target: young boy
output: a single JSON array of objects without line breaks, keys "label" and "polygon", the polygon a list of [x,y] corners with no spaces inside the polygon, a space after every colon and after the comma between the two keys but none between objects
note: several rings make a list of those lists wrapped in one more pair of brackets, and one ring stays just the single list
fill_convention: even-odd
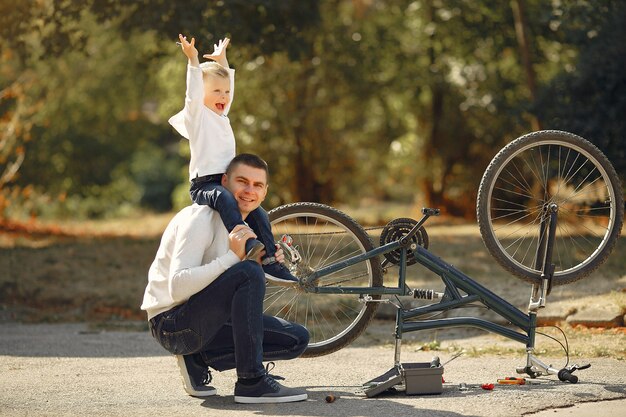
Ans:
[{"label": "young boy", "polygon": [[[227,116],[232,100],[234,88],[234,70],[230,69],[225,52],[230,41],[227,37],[214,46],[214,52],[203,56],[214,61],[200,64],[194,38],[189,42],[185,36],[179,35],[181,49],[188,59],[187,74],[187,83],[184,109],[168,121],[182,136],[189,140],[191,152],[189,171],[191,184],[190,193],[192,199],[195,203],[208,206],[218,211],[226,228],[230,233],[236,225],[245,224],[238,209],[238,204],[233,195],[221,185],[221,178],[228,164],[235,156],[235,138]],[[256,260],[265,248],[262,263],[266,278],[275,282],[297,282],[296,278],[275,259],[276,250],[268,214],[259,206],[246,219],[261,241],[250,239],[246,242],[246,259]]]}]

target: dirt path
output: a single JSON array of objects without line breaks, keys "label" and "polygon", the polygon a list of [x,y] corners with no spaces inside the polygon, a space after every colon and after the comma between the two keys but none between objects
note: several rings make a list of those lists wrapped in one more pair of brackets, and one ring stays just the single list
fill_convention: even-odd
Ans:
[{"label": "dirt path", "polygon": [[[147,332],[92,332],[86,325],[30,325],[2,324],[0,343],[0,416],[53,415],[81,416],[176,415],[265,416],[367,416],[520,416],[548,409],[558,409],[549,415],[567,415],[570,406],[592,402],[595,415],[622,415],[626,396],[626,363],[609,358],[594,358],[590,369],[579,372],[580,382],[576,385],[561,382],[555,377],[539,378],[524,386],[498,386],[492,391],[485,391],[478,385],[511,375],[524,358],[498,355],[474,357],[462,356],[445,366],[444,383],[442,395],[406,396],[400,393],[383,395],[374,399],[365,399],[360,384],[390,369],[393,361],[393,350],[388,346],[353,346],[324,357],[278,362],[274,372],[285,377],[287,385],[305,387],[309,393],[309,400],[301,403],[277,405],[236,405],[233,401],[232,392],[235,376],[232,371],[214,374],[214,384],[218,390],[218,396],[202,400],[184,395],[175,361],[153,341]],[[421,362],[430,360],[432,353],[407,349],[403,353],[402,362]],[[338,398],[334,403],[326,403],[324,399],[330,392]],[[543,357],[548,362],[561,363],[563,357]],[[498,340],[481,339],[479,343],[486,346]],[[438,352],[444,361],[450,356],[445,352]],[[467,386],[467,390],[459,390],[461,382]]]}]

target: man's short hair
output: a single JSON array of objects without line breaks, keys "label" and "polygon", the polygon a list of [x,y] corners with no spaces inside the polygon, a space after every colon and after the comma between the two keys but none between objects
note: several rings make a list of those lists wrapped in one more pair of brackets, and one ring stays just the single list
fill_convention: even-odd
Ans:
[{"label": "man's short hair", "polygon": [[243,153],[234,157],[229,164],[226,169],[226,174],[229,175],[238,165],[243,164],[255,168],[261,169],[265,171],[267,179],[267,182],[269,182],[269,168],[267,163],[263,159],[256,155],[247,153]]}]

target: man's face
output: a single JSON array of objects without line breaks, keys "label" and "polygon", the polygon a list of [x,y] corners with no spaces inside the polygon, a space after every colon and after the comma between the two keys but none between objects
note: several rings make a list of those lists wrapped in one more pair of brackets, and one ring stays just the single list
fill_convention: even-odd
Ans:
[{"label": "man's face", "polygon": [[228,189],[234,196],[238,204],[241,213],[244,218],[251,212],[260,206],[266,197],[268,185],[267,184],[267,176],[265,170],[253,167],[240,163],[234,167],[230,174],[224,174],[222,178],[222,185]]},{"label": "man's face", "polygon": [[230,79],[214,76],[207,76],[203,78],[205,94],[204,92],[204,105],[217,114],[222,115],[230,100]]}]

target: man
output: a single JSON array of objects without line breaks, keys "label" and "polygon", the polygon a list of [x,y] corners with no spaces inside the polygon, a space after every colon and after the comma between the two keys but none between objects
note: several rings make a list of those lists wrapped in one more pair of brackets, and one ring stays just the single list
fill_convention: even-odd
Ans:
[{"label": "man", "polygon": [[[194,204],[180,211],[167,226],[155,259],[150,268],[149,279],[141,308],[146,311],[153,336],[168,351],[176,355],[183,379],[183,385],[189,395],[203,397],[217,394],[216,390],[208,385],[211,379],[209,367],[219,371],[236,368],[238,379],[235,386],[235,401],[241,403],[271,403],[307,400],[306,391],[281,386],[263,367],[262,360],[292,359],[299,356],[308,345],[309,333],[304,327],[278,318],[263,315],[263,302],[265,291],[265,275],[260,263],[261,254],[256,261],[245,260],[245,241],[251,237],[256,237],[252,229],[240,224],[229,234],[216,211],[206,206]],[[232,160],[222,178],[222,184],[234,195],[243,218],[260,206],[267,193],[268,168],[266,163],[256,155],[240,154]]]}]

